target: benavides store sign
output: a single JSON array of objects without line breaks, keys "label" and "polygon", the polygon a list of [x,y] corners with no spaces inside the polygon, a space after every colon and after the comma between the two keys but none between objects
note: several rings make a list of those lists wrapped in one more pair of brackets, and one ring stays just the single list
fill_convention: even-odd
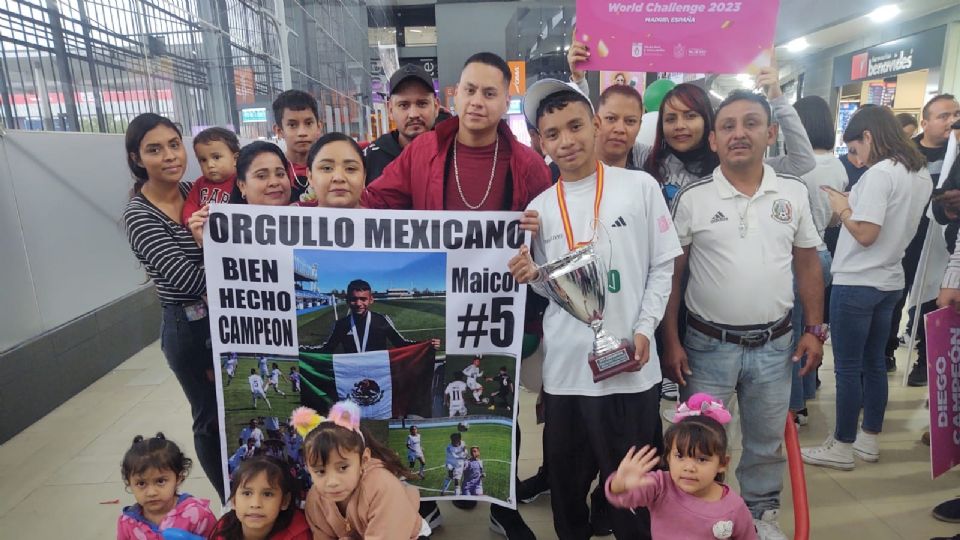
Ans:
[{"label": "benavides store sign", "polygon": [[885,78],[908,72],[929,68],[939,67],[942,61],[943,51],[946,33],[946,26],[941,26],[936,28],[835,58],[833,66],[833,86],[841,86],[852,82]]}]

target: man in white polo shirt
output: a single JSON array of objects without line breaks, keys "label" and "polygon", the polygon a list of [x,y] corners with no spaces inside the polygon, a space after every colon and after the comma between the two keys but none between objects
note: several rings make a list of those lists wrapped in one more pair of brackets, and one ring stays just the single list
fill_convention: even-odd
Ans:
[{"label": "man in white polo shirt", "polygon": [[[721,103],[708,141],[721,160],[713,175],[685,187],[676,197],[672,214],[684,254],[676,259],[673,289],[664,320],[665,339],[664,374],[681,384],[682,400],[697,392],[706,392],[728,403],[734,392],[738,395],[744,451],[736,472],[742,495],[753,515],[761,539],[785,539],[777,523],[785,459],[781,449],[791,384],[791,363],[808,354],[803,374],[819,366],[827,328],[822,323],[824,281],[816,249],[821,241],[812,219],[807,190],[798,178],[778,173],[762,162],[765,149],[776,140],[776,126],[771,123],[770,106],[762,96],[738,90]],[[793,278],[795,272],[807,330],[794,349],[791,329],[791,309],[794,303]],[[685,298],[689,313],[685,321],[678,320],[682,276],[690,269]],[[687,332],[681,345],[678,327],[684,323]]]}]

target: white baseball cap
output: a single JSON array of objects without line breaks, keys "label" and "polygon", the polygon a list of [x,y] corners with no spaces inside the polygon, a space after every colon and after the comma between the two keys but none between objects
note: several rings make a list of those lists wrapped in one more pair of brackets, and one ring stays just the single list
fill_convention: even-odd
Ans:
[{"label": "white baseball cap", "polygon": [[560,92],[573,91],[585,97],[590,106],[591,113],[595,114],[595,109],[587,96],[573,83],[569,83],[555,79],[549,78],[539,80],[529,87],[524,95],[522,107],[525,118],[530,125],[537,126],[537,111],[542,101],[551,95]]}]

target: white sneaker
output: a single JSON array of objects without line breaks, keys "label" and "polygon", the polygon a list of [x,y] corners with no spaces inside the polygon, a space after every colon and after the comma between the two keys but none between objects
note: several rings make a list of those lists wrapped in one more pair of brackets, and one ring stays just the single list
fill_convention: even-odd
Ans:
[{"label": "white sneaker", "polygon": [[852,444],[839,442],[830,435],[821,446],[805,448],[801,449],[802,459],[804,463],[812,465],[832,468],[847,471],[855,469]]},{"label": "white sneaker", "polygon": [[864,461],[874,463],[879,461],[879,443],[877,434],[868,434],[862,431],[859,431],[856,439],[852,446],[854,454]]},{"label": "white sneaker", "polygon": [[780,528],[778,521],[779,510],[773,509],[764,511],[760,519],[753,519],[759,540],[788,540]]}]

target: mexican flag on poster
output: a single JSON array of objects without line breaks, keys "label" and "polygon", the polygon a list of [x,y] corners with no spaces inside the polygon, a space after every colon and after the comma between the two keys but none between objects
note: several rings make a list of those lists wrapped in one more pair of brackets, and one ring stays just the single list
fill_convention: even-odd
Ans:
[{"label": "mexican flag on poster", "polygon": [[303,385],[301,399],[303,404],[323,413],[336,401],[347,399],[356,402],[361,408],[364,419],[385,420],[413,415],[427,417],[431,416],[431,391],[435,358],[433,345],[428,341],[417,344],[380,351],[346,354],[329,354],[300,352],[299,363]]}]

